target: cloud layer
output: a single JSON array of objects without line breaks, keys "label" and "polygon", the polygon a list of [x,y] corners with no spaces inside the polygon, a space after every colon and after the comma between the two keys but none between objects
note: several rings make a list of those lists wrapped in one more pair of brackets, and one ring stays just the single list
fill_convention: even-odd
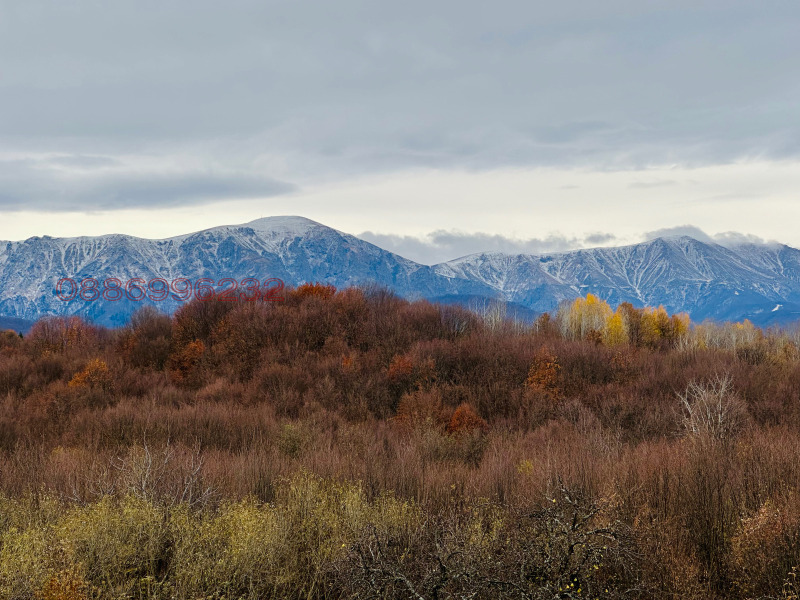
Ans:
[{"label": "cloud layer", "polygon": [[[800,5],[794,2],[731,0],[654,3],[626,0],[533,3],[521,0],[372,3],[359,0],[301,3],[248,0],[182,0],[97,3],[93,0],[31,0],[0,4],[0,153],[50,160],[51,164],[0,164],[0,210],[18,207],[68,210],[203,203],[210,198],[268,196],[317,182],[419,167],[477,170],[511,167],[578,166],[604,170],[662,164],[713,164],[756,157],[769,160],[800,157],[800,35]],[[671,182],[646,180],[637,185],[643,193]]]},{"label": "cloud layer", "polygon": [[[545,254],[592,247],[623,245],[631,240],[621,240],[611,233],[597,233],[579,237],[569,237],[559,234],[552,234],[545,238],[518,239],[501,235],[438,230],[424,236],[407,236],[364,232],[356,236],[382,248],[423,264],[433,265],[471,254],[482,252],[499,252],[509,254]],[[634,242],[651,240],[661,237],[688,236],[703,242],[729,246],[744,244],[760,244],[772,243],[758,236],[733,232],[710,235],[696,226],[685,225],[647,232]]]},{"label": "cloud layer", "polygon": [[295,185],[250,173],[188,166],[151,164],[128,164],[109,157],[77,155],[57,155],[49,158],[0,159],[0,210],[38,209],[56,211],[109,210],[133,207],[148,208],[164,208],[188,205],[200,205],[221,200],[270,197],[294,191]]},{"label": "cloud layer", "polygon": [[358,237],[397,254],[423,264],[435,264],[478,252],[499,252],[511,254],[535,254],[571,250],[576,248],[589,246],[608,245],[614,242],[616,238],[611,234],[596,233],[582,238],[569,238],[560,234],[553,234],[544,238],[518,239],[496,234],[478,233],[438,230],[424,236],[409,236],[363,232]]}]

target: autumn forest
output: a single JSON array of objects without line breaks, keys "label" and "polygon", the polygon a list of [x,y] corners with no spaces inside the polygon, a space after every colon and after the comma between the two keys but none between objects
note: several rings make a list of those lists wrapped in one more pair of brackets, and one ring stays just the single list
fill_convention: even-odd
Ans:
[{"label": "autumn forest", "polygon": [[190,302],[171,317],[145,307],[123,329],[103,329],[74,317],[43,318],[26,336],[0,331],[0,597],[16,600],[161,599],[418,599],[798,599],[800,556],[800,334],[795,330],[761,330],[748,323],[695,323],[659,308],[612,307],[590,294],[528,324],[507,317],[499,305],[477,310],[404,300],[382,289],[342,289],[310,283],[287,291],[285,302]]}]

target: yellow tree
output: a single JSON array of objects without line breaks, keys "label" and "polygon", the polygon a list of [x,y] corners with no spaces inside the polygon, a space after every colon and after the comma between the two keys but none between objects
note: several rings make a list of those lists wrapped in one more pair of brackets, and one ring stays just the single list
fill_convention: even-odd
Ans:
[{"label": "yellow tree", "polygon": [[608,303],[589,293],[586,298],[579,298],[563,309],[559,311],[559,318],[563,335],[572,339],[584,339],[594,332],[602,335],[606,327],[606,323],[611,317],[613,312]]},{"label": "yellow tree", "polygon": [[628,343],[628,332],[625,321],[622,313],[619,308],[607,321],[603,334],[603,341],[606,346],[616,346]]},{"label": "yellow tree", "polygon": [[690,327],[690,316],[686,313],[679,313],[672,315],[671,322],[672,336],[676,341],[688,334]]},{"label": "yellow tree", "polygon": [[646,345],[651,346],[655,346],[659,345],[660,341],[665,338],[670,326],[670,318],[666,310],[662,305],[657,308],[649,307],[645,308],[642,315],[641,328],[641,332],[642,342]]}]

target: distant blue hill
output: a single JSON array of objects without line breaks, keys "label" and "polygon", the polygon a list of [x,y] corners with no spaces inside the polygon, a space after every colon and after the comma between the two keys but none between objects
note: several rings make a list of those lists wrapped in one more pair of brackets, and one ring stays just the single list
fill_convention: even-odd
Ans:
[{"label": "distant blue hill", "polygon": [[0,331],[12,330],[18,333],[26,334],[30,329],[34,323],[30,321],[23,319],[12,317],[4,317],[0,316]]}]

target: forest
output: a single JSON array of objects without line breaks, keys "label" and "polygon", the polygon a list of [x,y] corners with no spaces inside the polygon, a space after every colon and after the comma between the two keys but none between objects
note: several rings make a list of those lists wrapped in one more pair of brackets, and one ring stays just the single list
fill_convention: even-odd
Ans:
[{"label": "forest", "polygon": [[659,308],[612,307],[590,294],[526,324],[506,317],[498,304],[482,311],[401,299],[387,291],[308,284],[285,291],[285,302],[190,302],[171,316],[144,307],[121,329],[103,329],[75,317],[49,317],[37,322],[26,336],[0,331],[0,597],[12,600],[165,599],[414,599],[797,599],[800,595],[800,331],[761,330],[748,323],[695,323]]}]

